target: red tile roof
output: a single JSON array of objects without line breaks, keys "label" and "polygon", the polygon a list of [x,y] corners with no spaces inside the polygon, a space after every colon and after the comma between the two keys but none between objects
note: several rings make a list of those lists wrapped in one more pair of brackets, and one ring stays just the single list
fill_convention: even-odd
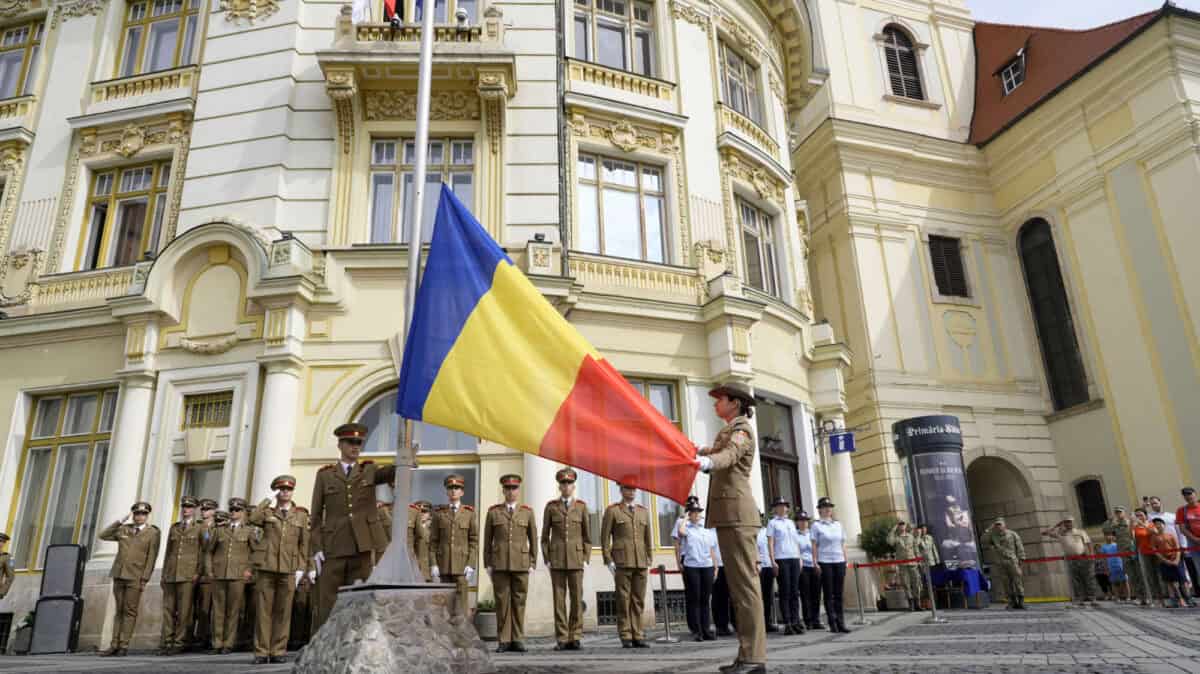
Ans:
[{"label": "red tile roof", "polygon": [[[980,145],[986,144],[1094,64],[1102,60],[1157,19],[1174,9],[1168,5],[1161,9],[1088,30],[1073,30],[987,23],[977,23],[974,28],[976,59],[975,103],[969,143]],[[1006,97],[999,72],[1011,62],[1021,48],[1025,48],[1026,80]]]}]

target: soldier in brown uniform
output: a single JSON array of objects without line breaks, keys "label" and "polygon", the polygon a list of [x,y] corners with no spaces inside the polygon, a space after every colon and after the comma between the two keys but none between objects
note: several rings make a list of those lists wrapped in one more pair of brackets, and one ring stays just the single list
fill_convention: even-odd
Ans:
[{"label": "soldier in brown uniform", "polygon": [[484,564],[493,582],[499,631],[497,652],[513,651],[526,652],[523,641],[525,606],[529,583],[529,572],[536,567],[538,539],[534,511],[527,505],[518,503],[521,476],[509,474],[499,478],[506,501],[489,508],[485,527],[483,548]]},{"label": "soldier in brown uniform", "polygon": [[[590,521],[586,503],[574,497],[577,474],[572,468],[564,468],[555,473],[561,497],[549,501],[544,508],[541,542],[543,559],[550,569],[553,592],[556,645],[555,650],[579,650],[582,636],[582,587],[583,565],[590,563],[591,548]],[[568,594],[570,598],[570,611],[567,607]]]},{"label": "soldier in brown uniform", "polygon": [[9,535],[0,531],[0,599],[4,598],[10,590],[14,577],[14,573],[10,559],[10,554],[5,549],[9,540]]},{"label": "soldier in brown uniform", "polygon": [[161,540],[160,529],[146,522],[152,508],[149,503],[139,501],[131,507],[132,523],[129,516],[108,526],[98,534],[98,539],[118,543],[118,549],[110,575],[113,580],[115,612],[111,644],[108,650],[101,653],[102,656],[125,656],[136,625],[142,592],[153,572]]},{"label": "soldier in brown uniform", "polygon": [[[212,579],[204,572],[203,561],[204,551],[202,550],[202,567],[201,576],[195,591],[195,603],[193,611],[193,619],[194,625],[192,629],[197,645],[202,646],[211,643],[213,631],[212,616]],[[215,517],[219,504],[211,498],[200,498],[199,505],[201,518],[200,524],[204,531],[203,538],[210,543],[213,530],[216,524]]]},{"label": "soldier in brown uniform", "polygon": [[729,579],[729,590],[734,602],[739,648],[737,659],[721,671],[748,674],[766,671],[766,649],[765,626],[758,572],[756,536],[760,521],[750,484],[750,475],[755,454],[754,429],[750,422],[755,401],[748,389],[740,383],[729,383],[713,389],[708,394],[715,399],[714,407],[717,416],[726,422],[726,426],[719,432],[711,448],[701,448],[696,463],[701,470],[712,473],[708,491],[707,526],[716,529],[719,547]]},{"label": "soldier in brown uniform", "polygon": [[408,541],[410,557],[416,561],[426,582],[431,582],[431,571],[429,555],[429,527],[431,518],[432,506],[428,501],[417,501],[408,506]]},{"label": "soldier in brown uniform", "polygon": [[431,575],[434,582],[454,583],[458,594],[454,614],[468,616],[468,599],[469,585],[474,582],[475,566],[478,554],[479,526],[474,510],[471,506],[460,503],[466,481],[461,475],[452,474],[443,479],[449,503],[436,507],[431,522],[429,539]]},{"label": "soldier in brown uniform", "polygon": [[234,647],[239,629],[244,600],[246,584],[252,580],[251,560],[253,547],[261,541],[261,529],[246,524],[246,500],[239,498],[233,498],[228,501],[229,512],[216,512],[216,523],[209,540],[206,558],[206,574],[211,580],[213,590],[212,619],[213,649],[222,654],[228,654]]},{"label": "soldier in brown uniform", "polygon": [[312,556],[317,565],[318,581],[317,614],[312,630],[314,634],[326,620],[336,600],[338,588],[368,578],[373,567],[375,552],[387,548],[387,538],[376,502],[376,485],[394,483],[395,466],[378,466],[370,461],[357,461],[369,428],[361,424],[347,423],[335,429],[334,434],[338,439],[339,461],[325,466],[318,471],[313,491],[311,544]]},{"label": "soldier in brown uniform", "polygon": [[289,636],[293,594],[304,575],[310,570],[309,547],[309,513],[291,501],[296,479],[289,475],[280,475],[272,481],[271,488],[276,490],[275,506],[271,507],[271,498],[264,499],[249,516],[249,522],[262,529],[261,538],[252,554],[255,578],[257,622],[255,633],[255,664],[286,662],[286,649]]},{"label": "soldier in brown uniform", "polygon": [[636,488],[622,484],[620,488],[622,501],[610,505],[605,511],[600,535],[603,557],[606,565],[615,576],[618,628],[622,646],[626,648],[649,648],[642,625],[642,618],[648,573],[653,547],[649,512],[643,505],[635,502]]},{"label": "soldier in brown uniform", "polygon": [[162,594],[162,622],[160,655],[172,655],[180,653],[185,643],[191,645],[192,614],[194,606],[194,593],[201,575],[206,530],[194,516],[198,500],[190,496],[184,496],[180,503],[180,520],[172,525],[169,530],[161,578]]}]

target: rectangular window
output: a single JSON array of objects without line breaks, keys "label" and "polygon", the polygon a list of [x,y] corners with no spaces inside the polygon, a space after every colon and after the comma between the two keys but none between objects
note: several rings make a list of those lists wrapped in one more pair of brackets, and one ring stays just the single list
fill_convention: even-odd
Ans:
[{"label": "rectangular window", "polygon": [[162,226],[170,177],[171,161],[165,161],[147,165],[108,170],[94,175],[91,180],[85,229],[81,238],[77,269],[85,270],[132,265],[144,257],[147,252],[156,253],[161,245]]},{"label": "rectangular window", "polygon": [[229,426],[231,417],[233,394],[232,390],[222,392],[191,395],[184,396],[181,430],[200,428],[224,428]]},{"label": "rectangular window", "polygon": [[773,218],[758,208],[739,198],[737,202],[742,228],[742,238],[746,275],[745,280],[747,284],[754,288],[774,296],[780,296],[780,288]]},{"label": "rectangular window", "polygon": [[34,401],[30,429],[22,452],[18,486],[13,495],[16,512],[13,536],[13,562],[16,569],[38,569],[47,545],[79,543],[90,548],[95,544],[96,521],[107,462],[117,398],[117,389],[101,391],[89,391],[40,398]]},{"label": "rectangular window", "polygon": [[[407,242],[409,238],[409,220],[413,196],[413,180],[416,158],[415,142],[410,139],[376,139],[372,144],[370,219],[372,243]],[[431,139],[428,147],[426,180],[422,217],[422,242],[431,241],[441,185],[444,181],[460,201],[471,211],[475,211],[474,175],[475,161],[473,140],[457,138]],[[395,232],[397,220],[401,223],[399,233]],[[398,181],[400,185],[399,195],[395,187]]]},{"label": "rectangular window", "polygon": [[1002,70],[1001,75],[1005,95],[1009,94],[1023,83],[1025,79],[1025,55],[1022,53]]},{"label": "rectangular window", "polygon": [[929,236],[929,247],[935,282],[939,295],[951,297],[970,297],[965,276],[965,271],[958,238],[938,236]]},{"label": "rectangular window", "polygon": [[198,0],[136,0],[127,3],[122,34],[121,56],[117,69],[117,77],[124,77],[170,69],[193,63],[195,58],[197,25],[200,5]]},{"label": "rectangular window", "polygon": [[799,472],[795,433],[792,416],[792,407],[768,398],[756,397],[758,444],[762,467],[761,472],[766,502],[782,497],[792,503],[795,510],[799,510]]},{"label": "rectangular window", "polygon": [[750,119],[760,126],[764,126],[762,94],[759,84],[760,75],[759,68],[721,41],[720,48],[723,66],[722,71],[725,102],[732,109]]},{"label": "rectangular window", "polygon": [[651,2],[616,0],[576,0],[573,36],[573,54],[576,59],[592,61],[611,68],[630,71],[650,77],[657,76],[654,16],[654,6]]},{"label": "rectangular window", "polygon": [[662,167],[594,155],[580,154],[577,164],[577,193],[579,229],[577,243],[581,250],[600,254],[662,263],[666,262],[664,180]]},{"label": "rectangular window", "polygon": [[38,59],[43,31],[43,23],[39,21],[6,28],[0,33],[0,100],[32,93],[36,79]]}]

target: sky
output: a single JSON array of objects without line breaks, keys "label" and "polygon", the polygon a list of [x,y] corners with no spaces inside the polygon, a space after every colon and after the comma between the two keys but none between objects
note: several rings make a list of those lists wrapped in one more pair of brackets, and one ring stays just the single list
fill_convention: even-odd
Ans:
[{"label": "sky", "polygon": [[[976,21],[1079,29],[1094,27],[1160,8],[1163,4],[1162,0],[965,0]],[[1174,0],[1177,7],[1200,12],[1200,0]]]}]

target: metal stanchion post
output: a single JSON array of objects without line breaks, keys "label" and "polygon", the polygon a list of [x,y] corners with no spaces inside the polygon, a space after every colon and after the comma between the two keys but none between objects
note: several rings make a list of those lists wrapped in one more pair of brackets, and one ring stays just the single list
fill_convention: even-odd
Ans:
[{"label": "metal stanchion post", "polygon": [[671,637],[670,627],[671,617],[667,591],[666,570],[665,565],[661,564],[657,567],[660,577],[661,601],[663,608],[665,635],[655,640],[661,643],[678,643],[679,639]]},{"label": "metal stanchion post", "polygon": [[866,619],[861,586],[859,568],[859,564],[855,563],[853,566],[859,615],[856,625],[870,625],[872,623]]},{"label": "metal stanchion post", "polygon": [[937,613],[936,600],[934,596],[931,573],[929,565],[922,564],[924,571],[926,583],[930,589],[931,609],[931,616],[922,622],[926,624],[941,624],[949,622],[947,619],[939,617]]}]

